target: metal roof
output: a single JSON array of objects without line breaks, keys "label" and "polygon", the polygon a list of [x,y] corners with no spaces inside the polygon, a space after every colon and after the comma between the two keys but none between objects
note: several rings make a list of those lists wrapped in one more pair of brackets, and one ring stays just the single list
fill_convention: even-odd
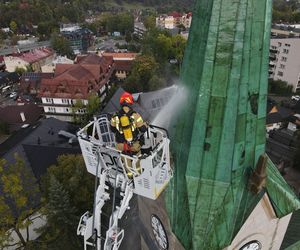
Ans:
[{"label": "metal roof", "polygon": [[252,1],[248,0],[239,1],[212,1],[197,1],[190,34],[181,72],[181,79],[188,92],[188,100],[184,105],[180,117],[174,123],[176,127],[171,139],[172,152],[175,166],[173,185],[169,185],[169,191],[166,199],[173,231],[186,249],[223,249],[229,245],[265,192],[267,193],[278,217],[286,215],[300,208],[300,203],[296,196],[283,179],[270,160],[268,162],[268,178],[266,188],[257,195],[250,193],[247,188],[249,174],[256,165],[259,156],[265,153],[265,134],[269,44],[271,17],[271,0]]},{"label": "metal roof", "polygon": [[55,163],[58,156],[65,153],[80,153],[79,145],[75,146],[69,144],[67,139],[62,138],[57,134],[61,129],[76,134],[76,128],[68,123],[53,118],[49,118],[43,120],[35,125],[19,131],[13,135],[3,143],[0,146],[0,156],[10,162],[14,162],[14,154],[18,153],[22,159],[25,159],[26,166],[31,168],[36,177],[40,177],[40,175],[45,173],[47,167]]}]

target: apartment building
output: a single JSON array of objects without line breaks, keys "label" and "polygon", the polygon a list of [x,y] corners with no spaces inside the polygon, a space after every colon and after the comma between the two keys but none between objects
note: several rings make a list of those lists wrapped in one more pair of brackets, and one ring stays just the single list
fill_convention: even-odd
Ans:
[{"label": "apartment building", "polygon": [[160,16],[156,18],[156,27],[158,27],[168,29],[173,29],[177,27],[179,25],[183,25],[186,29],[190,28],[192,20],[192,14],[191,12],[182,14],[177,12],[173,12],[167,15],[165,14]]},{"label": "apartment building", "polygon": [[21,68],[27,70],[28,67],[32,67],[30,68],[35,72],[41,72],[41,68],[45,65],[51,63],[54,59],[56,55],[55,55],[54,51],[48,48],[41,48],[39,49],[35,49],[31,51],[22,53],[20,53],[4,57],[4,61],[6,66],[6,70],[9,72],[14,72],[17,68]]},{"label": "apartment building", "polygon": [[[39,94],[46,117],[48,118],[52,117],[60,120],[72,122],[74,112],[73,107],[76,102],[81,101],[84,105],[88,105],[88,99],[91,94],[96,94],[100,97],[100,101],[103,101],[109,87],[109,81],[114,71],[114,67],[113,58],[108,56],[103,57],[91,54],[90,55],[77,57],[76,64],[57,64],[55,70],[53,79],[42,79]],[[85,108],[81,109],[83,110],[78,111],[80,115],[85,113]]]},{"label": "apartment building", "polygon": [[293,86],[293,91],[300,90],[300,39],[296,38],[286,38],[282,39],[271,39],[270,50],[269,75],[270,79],[286,81],[288,84]]}]

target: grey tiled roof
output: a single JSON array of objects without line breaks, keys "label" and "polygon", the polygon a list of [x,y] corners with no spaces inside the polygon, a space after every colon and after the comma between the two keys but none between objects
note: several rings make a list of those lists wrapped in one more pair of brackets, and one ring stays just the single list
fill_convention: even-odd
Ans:
[{"label": "grey tiled roof", "polygon": [[58,120],[54,118],[48,118],[33,126],[21,130],[0,145],[0,156],[10,162],[14,162],[14,154],[17,153],[25,162],[26,166],[31,168],[35,176],[39,178],[46,170],[49,165],[56,163],[57,156],[66,153],[80,153],[79,145],[73,146],[69,144],[67,139],[61,137],[57,134],[61,130],[65,130],[75,134],[77,130],[70,126],[69,123]]}]

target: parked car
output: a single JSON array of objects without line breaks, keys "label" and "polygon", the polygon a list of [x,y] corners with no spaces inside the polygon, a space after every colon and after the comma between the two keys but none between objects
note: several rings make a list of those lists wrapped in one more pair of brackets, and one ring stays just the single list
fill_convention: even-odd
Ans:
[{"label": "parked car", "polygon": [[17,97],[17,92],[11,92],[9,96],[9,97],[14,99],[15,98]]},{"label": "parked car", "polygon": [[295,95],[291,97],[292,100],[299,101],[300,100],[300,96],[299,95]]}]

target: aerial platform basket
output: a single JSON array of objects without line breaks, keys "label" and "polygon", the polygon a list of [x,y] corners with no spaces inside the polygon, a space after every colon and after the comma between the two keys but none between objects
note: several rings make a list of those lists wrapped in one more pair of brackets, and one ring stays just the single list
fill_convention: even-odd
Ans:
[{"label": "aerial platform basket", "polygon": [[[107,115],[103,115],[95,119],[78,132],[78,138],[84,159],[88,172],[94,175],[98,175],[102,171],[106,168],[107,174],[107,179],[113,186],[120,187],[126,182],[133,181],[133,193],[155,200],[168,184],[173,174],[170,165],[169,145],[170,141],[166,130],[152,125],[148,126],[147,132],[143,135],[145,140],[145,145],[142,146],[141,154],[137,155],[130,155],[123,153],[115,148],[115,138],[110,129],[110,123]],[[97,173],[97,165],[98,166],[98,174]]]}]

